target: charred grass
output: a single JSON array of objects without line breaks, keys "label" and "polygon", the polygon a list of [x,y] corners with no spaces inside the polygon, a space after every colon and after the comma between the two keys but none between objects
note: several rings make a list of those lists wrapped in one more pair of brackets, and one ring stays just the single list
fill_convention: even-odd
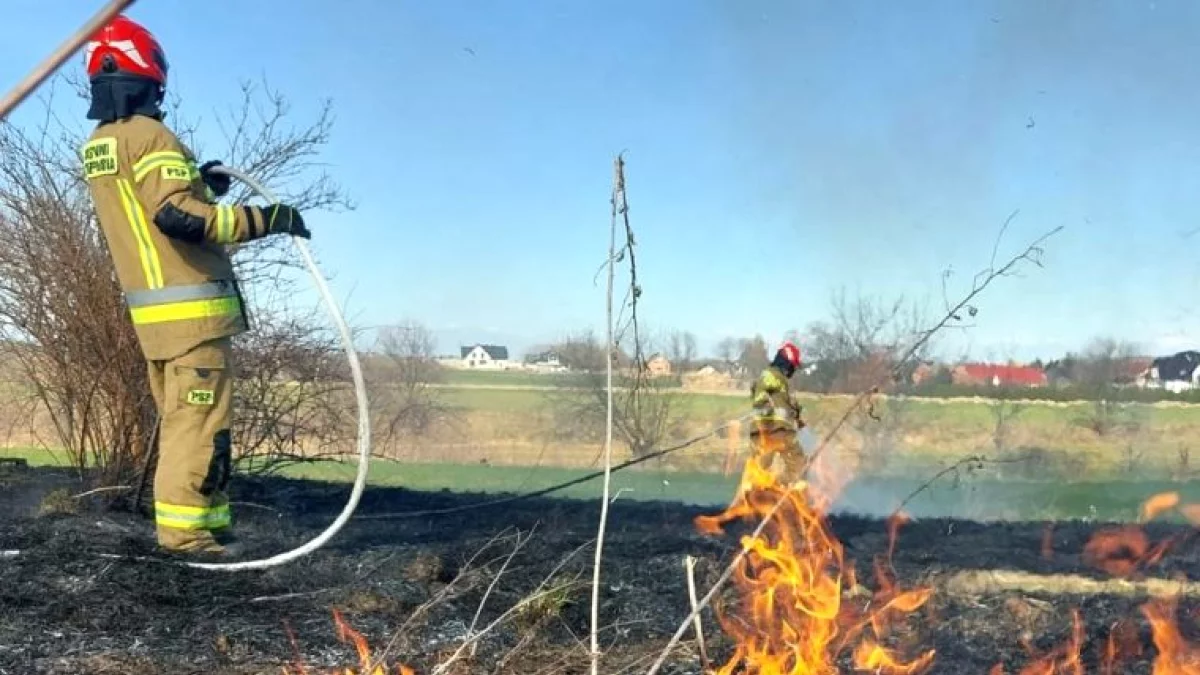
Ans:
[{"label": "charred grass", "polygon": [[[438,515],[372,520],[374,514],[452,509],[493,496],[380,487],[367,491],[355,520],[325,548],[289,566],[259,572],[214,573],[165,564],[152,547],[152,524],[142,515],[102,510],[84,499],[76,510],[39,510],[43,496],[72,485],[75,477],[59,469],[33,468],[8,473],[0,498],[0,551],[20,550],[20,555],[0,555],[0,673],[215,673],[219,675],[275,673],[302,660],[313,674],[359,665],[352,646],[339,641],[332,614],[336,609],[390,663],[406,663],[424,674],[459,648],[462,642],[515,606],[520,606],[446,672],[451,673],[586,673],[587,582],[597,506],[594,501],[540,499]],[[737,527],[719,538],[697,534],[691,519],[714,509],[667,503],[617,500],[611,517],[601,606],[606,673],[643,672],[687,613],[683,556],[699,557],[698,581],[703,589],[713,582],[737,547]],[[1072,608],[1079,608],[1086,630],[1084,661],[1094,666],[1110,630],[1128,621],[1145,652],[1119,672],[1148,673],[1153,651],[1148,628],[1138,609],[1145,599],[1129,594],[1081,595],[1048,591],[973,592],[941,590],[895,639],[939,650],[932,673],[984,673],[1000,662],[1012,673],[1027,660],[1025,643],[1048,648],[1069,635]],[[985,523],[923,518],[903,526],[893,564],[901,584],[933,583],[965,570],[996,569],[1109,578],[1087,564],[1080,553],[1098,524],[1059,522],[1048,533],[1044,523]],[[237,481],[234,498],[239,530],[254,557],[275,554],[309,539],[334,519],[349,491],[345,485],[274,478]],[[886,525],[879,519],[837,516],[831,525],[869,586],[872,560],[887,549]],[[1200,550],[1186,536],[1150,574],[1159,578],[1200,573]],[[686,639],[673,658],[668,673],[699,673],[692,642]],[[732,649],[706,611],[711,655],[720,660]],[[1179,525],[1157,524],[1147,528],[1152,540],[1187,532]],[[1179,622],[1189,631],[1197,604],[1185,598]],[[519,534],[530,538],[508,561]],[[475,615],[489,587],[492,591],[476,622]]]}]

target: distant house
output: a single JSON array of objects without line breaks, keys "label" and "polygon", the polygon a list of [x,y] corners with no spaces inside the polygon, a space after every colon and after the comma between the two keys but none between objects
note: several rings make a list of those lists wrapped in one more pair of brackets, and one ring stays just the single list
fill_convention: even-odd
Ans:
[{"label": "distant house", "polygon": [[646,364],[647,370],[651,377],[658,377],[669,376],[671,373],[671,364],[669,360],[661,354],[655,354],[650,357]]},{"label": "distant house", "polygon": [[509,355],[508,350],[505,346],[485,345],[477,345],[471,346],[464,346],[460,348],[462,362],[465,368],[502,370],[509,368]]},{"label": "distant house", "polygon": [[956,367],[952,372],[952,380],[955,385],[966,386],[1021,387],[1045,387],[1048,381],[1046,373],[1042,369],[1032,366],[1005,365],[999,364],[964,364]]},{"label": "distant house", "polygon": [[936,374],[936,368],[929,363],[922,362],[914,368],[911,377],[911,384],[918,386],[932,379]]},{"label": "distant house", "polygon": [[711,365],[707,365],[697,370],[681,375],[681,384],[684,389],[711,390],[722,390],[735,388],[737,382],[729,372],[724,372]]},{"label": "distant house", "polygon": [[1200,389],[1200,351],[1183,351],[1171,356],[1157,358],[1152,361],[1149,369],[1138,378],[1139,385],[1154,388],[1163,388],[1177,393],[1194,389]]},{"label": "distant house", "polygon": [[562,372],[568,370],[562,362],[558,353],[553,351],[547,351],[534,354],[527,355],[525,360],[527,368],[540,372]]}]

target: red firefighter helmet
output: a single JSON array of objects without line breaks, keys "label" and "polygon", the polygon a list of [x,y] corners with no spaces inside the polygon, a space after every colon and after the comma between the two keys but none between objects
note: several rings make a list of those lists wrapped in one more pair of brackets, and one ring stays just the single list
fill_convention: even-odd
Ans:
[{"label": "red firefighter helmet", "polygon": [[783,356],[793,369],[797,369],[801,364],[801,353],[799,347],[792,342],[788,341],[781,346],[778,353]]},{"label": "red firefighter helmet", "polygon": [[93,35],[86,46],[85,64],[89,80],[104,75],[123,74],[147,78],[154,81],[161,87],[166,87],[168,64],[163,49],[157,40],[146,28],[120,14]]}]

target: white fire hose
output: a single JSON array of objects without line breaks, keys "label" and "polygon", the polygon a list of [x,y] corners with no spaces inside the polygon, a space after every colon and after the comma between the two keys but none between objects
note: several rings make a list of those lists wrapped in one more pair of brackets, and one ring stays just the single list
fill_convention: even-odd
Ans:
[{"label": "white fire hose", "polygon": [[[293,236],[293,241],[313,279],[331,317],[337,325],[349,363],[354,383],[358,410],[358,429],[357,444],[359,457],[357,473],[350,497],[338,518],[316,537],[298,548],[264,559],[227,563],[210,563],[188,562],[183,564],[194,568],[224,571],[240,571],[262,569],[283,565],[311,553],[324,545],[343,528],[353,515],[366,485],[371,451],[368,401],[362,371],[350,331],[327,284],[310,252],[307,243],[303,238]],[[235,168],[217,165],[211,171],[228,175],[241,181],[266,200],[278,204],[278,198],[267,188],[252,177]]]}]

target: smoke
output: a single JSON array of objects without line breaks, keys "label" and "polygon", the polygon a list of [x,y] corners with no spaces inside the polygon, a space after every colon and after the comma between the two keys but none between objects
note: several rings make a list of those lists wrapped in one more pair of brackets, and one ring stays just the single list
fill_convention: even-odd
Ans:
[{"label": "smoke", "polygon": [[[1037,297],[1035,306],[987,309],[980,328],[999,335],[1036,323],[1039,335],[1078,334],[1100,321],[1125,326],[1132,315],[1165,325],[1170,318],[1147,310],[1146,297],[1178,297],[1178,280],[1170,275],[1195,258],[1162,240],[1194,226],[1195,174],[1188,148],[1200,147],[1200,131],[1192,113],[1200,102],[1200,44],[1194,40],[1200,4],[1185,2],[965,2],[922,0],[908,3],[774,2],[722,4],[714,37],[739,76],[738,87],[720,102],[730,128],[746,149],[740,161],[752,174],[751,201],[773,212],[754,215],[790,221],[803,235],[807,293],[848,278],[917,293],[938,291],[929,280],[948,265],[986,256],[1003,216],[1018,207],[1022,215],[1010,236],[1060,223],[1080,232],[1054,251],[1055,260],[1032,281],[1011,282]],[[1121,261],[1122,274],[1113,274],[1107,260]]]}]

